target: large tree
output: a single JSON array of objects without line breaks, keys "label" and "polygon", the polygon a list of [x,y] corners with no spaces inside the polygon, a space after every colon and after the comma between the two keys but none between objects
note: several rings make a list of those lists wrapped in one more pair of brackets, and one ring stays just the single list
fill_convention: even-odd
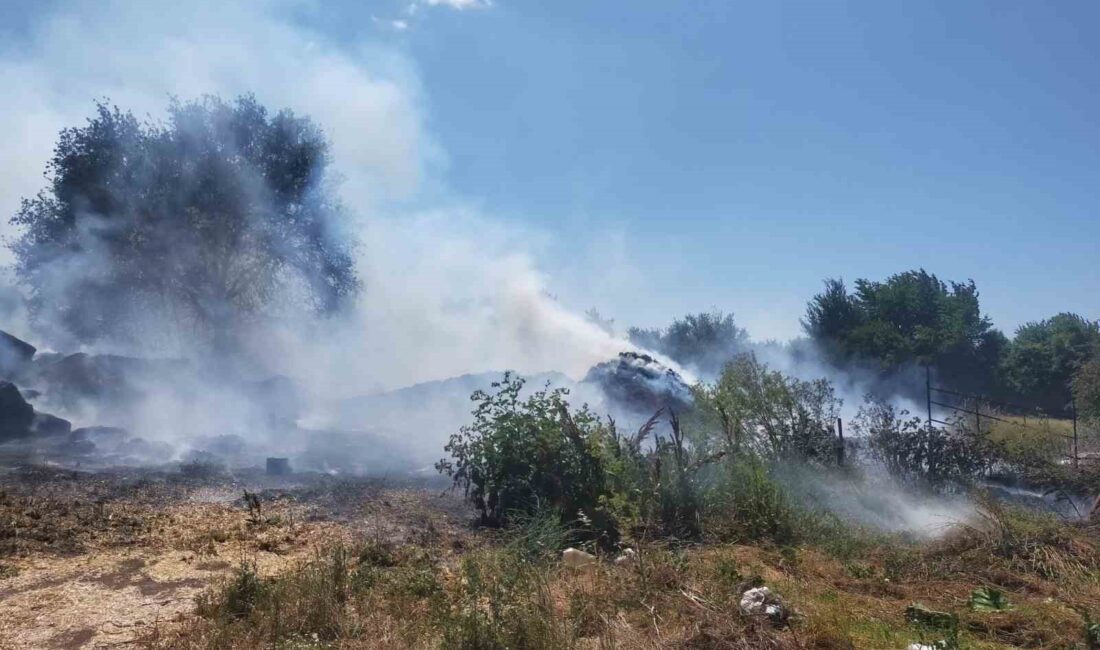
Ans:
[{"label": "large tree", "polygon": [[1073,377],[1100,351],[1100,324],[1073,313],[1062,313],[1042,321],[1026,323],[1018,329],[1003,363],[1004,373],[1012,390],[1016,395],[1050,411],[1061,412],[1070,404]]},{"label": "large tree", "polygon": [[922,269],[893,275],[884,281],[856,280],[854,292],[849,293],[842,280],[827,280],[825,291],[811,299],[802,323],[806,332],[827,351],[836,363],[862,362],[873,364],[886,373],[915,363],[934,367],[944,381],[969,390],[990,391],[994,386],[995,373],[1006,339],[980,311],[977,288],[972,281],[947,283]]},{"label": "large tree", "polygon": [[335,232],[342,211],[330,188],[328,143],[314,122],[285,110],[272,114],[249,95],[228,102],[212,97],[190,102],[171,101],[165,121],[140,121],[131,114],[102,102],[86,125],[63,130],[47,168],[48,188],[26,201],[12,220],[24,233],[9,244],[15,255],[17,276],[30,289],[32,313],[39,323],[53,325],[80,341],[137,338],[152,314],[220,346],[228,344],[235,328],[276,303],[323,312],[334,310],[359,286],[348,247]]}]

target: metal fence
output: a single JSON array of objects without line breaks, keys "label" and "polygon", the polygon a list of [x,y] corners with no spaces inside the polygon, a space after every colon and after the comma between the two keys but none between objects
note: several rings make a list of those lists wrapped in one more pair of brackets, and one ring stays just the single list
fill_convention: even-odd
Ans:
[{"label": "metal fence", "polygon": [[[988,428],[995,422],[1000,422],[1034,431],[1039,434],[1060,436],[1066,443],[1065,459],[1077,466],[1083,459],[1100,459],[1100,432],[1080,422],[1075,403],[1071,400],[1068,408],[1060,412],[1054,412],[1034,406],[993,399],[981,395],[965,393],[933,385],[931,379],[931,371],[926,366],[926,379],[927,425],[930,430],[934,423],[952,427],[971,417],[976,431],[982,434],[983,424]],[[957,417],[953,423],[934,417],[933,406],[950,410]],[[1064,433],[1058,432],[1051,422],[1069,422]]]}]

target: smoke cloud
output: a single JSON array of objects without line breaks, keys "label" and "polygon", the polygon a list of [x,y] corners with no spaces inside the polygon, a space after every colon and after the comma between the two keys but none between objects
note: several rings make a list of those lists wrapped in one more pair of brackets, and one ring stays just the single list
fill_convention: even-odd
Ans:
[{"label": "smoke cloud", "polygon": [[[358,266],[366,288],[353,319],[330,323],[266,322],[256,334],[275,337],[289,352],[272,361],[271,371],[304,376],[318,391],[354,394],[467,372],[508,368],[528,373],[553,368],[578,376],[594,363],[628,347],[550,298],[535,259],[543,235],[476,213],[436,190],[444,158],[424,127],[426,112],[414,66],[400,52],[367,42],[340,48],[287,17],[312,6],[303,2],[264,0],[240,3],[177,3],[162,7],[132,0],[116,0],[103,4],[68,3],[31,26],[29,32],[0,55],[0,73],[17,92],[0,110],[17,139],[0,172],[0,213],[12,215],[20,199],[42,188],[41,170],[62,127],[82,124],[93,108],[92,100],[104,97],[138,115],[160,116],[169,97],[194,98],[208,93],[230,98],[247,91],[272,108],[286,107],[314,118],[331,139],[334,167],[343,177],[340,192],[351,213],[343,234],[360,242]],[[423,203],[429,193],[437,206],[413,212],[396,206]],[[4,223],[6,237],[16,234]]]},{"label": "smoke cloud", "polygon": [[[144,333],[128,344],[105,343],[81,351],[190,359],[185,373],[171,365],[114,376],[114,360],[66,369],[84,377],[134,382],[115,402],[66,394],[61,400],[47,391],[35,405],[71,419],[74,426],[117,425],[152,443],[135,456],[145,460],[169,460],[206,447],[250,446],[254,457],[266,453],[311,456],[324,466],[327,457],[371,457],[360,468],[404,463],[407,450],[415,449],[418,463],[441,453],[445,436],[461,425],[450,407],[416,420],[417,431],[386,431],[368,418],[337,418],[339,400],[456,375],[511,369],[527,375],[552,370],[579,380],[590,367],[634,346],[602,329],[549,295],[548,277],[539,267],[540,252],[555,245],[543,232],[482,213],[441,188],[445,157],[424,126],[428,115],[415,67],[401,52],[369,41],[338,46],[291,17],[315,5],[294,0],[256,0],[239,3],[195,2],[156,6],[137,0],[112,0],[106,3],[64,3],[35,22],[0,51],[0,74],[12,90],[0,113],[15,140],[0,166],[0,232],[8,239],[19,235],[5,219],[44,186],[41,173],[62,128],[85,124],[99,98],[151,120],[160,120],[171,97],[187,100],[210,94],[229,99],[248,92],[272,110],[287,108],[311,118],[326,131],[347,215],[335,235],[356,243],[355,261],[363,286],[362,298],[339,318],[321,320],[287,309],[251,324],[239,339],[251,366],[228,377],[205,366],[188,340],[164,334],[174,330],[154,317],[133,324]],[[290,377],[305,415],[298,423],[270,420],[269,406],[249,388],[273,376]],[[4,328],[49,350],[51,339],[65,353],[78,351],[75,342],[48,336],[50,323],[30,327],[18,297],[7,287],[2,301]],[[50,275],[61,284],[109,261],[98,256],[94,232],[87,232],[84,252],[55,267]],[[587,249],[582,264],[597,266],[624,258],[613,251]],[[59,371],[46,356],[35,380],[46,387]],[[568,277],[612,275],[566,268]],[[325,435],[307,429],[312,426],[329,428]],[[382,436],[387,445],[369,447]]]}]

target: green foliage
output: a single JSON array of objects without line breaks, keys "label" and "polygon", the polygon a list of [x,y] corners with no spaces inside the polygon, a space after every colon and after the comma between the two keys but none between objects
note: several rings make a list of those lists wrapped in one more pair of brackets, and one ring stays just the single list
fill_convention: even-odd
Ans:
[{"label": "green foliage", "polygon": [[893,275],[882,282],[860,279],[856,281],[854,293],[849,293],[841,280],[827,280],[825,291],[811,299],[802,323],[805,331],[839,363],[870,362],[883,371],[895,371],[908,364],[929,364],[952,385],[974,391],[988,391],[995,385],[995,371],[1007,339],[980,312],[977,289],[972,281],[946,283],[922,269]]},{"label": "green foliage", "polygon": [[805,531],[799,530],[799,520],[802,513],[793,503],[786,490],[768,474],[766,467],[757,458],[747,455],[723,465],[725,475],[706,496],[707,501],[706,514],[707,529],[720,538],[744,542],[768,540],[780,545],[789,545],[797,542]]},{"label": "green foliage", "polygon": [[1096,650],[1100,649],[1100,623],[1093,622],[1090,617],[1086,616],[1083,626],[1083,633],[1087,650]]},{"label": "green foliage", "polygon": [[813,461],[826,464],[835,460],[835,439],[834,426],[841,404],[827,380],[803,381],[769,369],[752,355],[742,355],[726,366],[715,384],[696,386],[694,390],[699,432],[692,440],[702,449],[712,451],[723,450],[734,455],[742,450],[751,452],[769,460]]},{"label": "green foliage", "polygon": [[807,306],[807,312],[801,323],[807,334],[816,341],[830,341],[842,346],[849,333],[862,324],[864,315],[853,297],[849,295],[843,280],[834,278],[824,280],[825,290],[812,298]]},{"label": "green foliage", "polygon": [[1075,374],[1092,359],[1100,348],[1100,324],[1071,313],[1062,313],[1043,321],[1027,323],[1019,328],[1003,362],[1004,372],[1012,390],[1042,408],[1055,413],[1061,413],[1066,410],[1071,397],[1071,384]]},{"label": "green foliage", "polygon": [[690,314],[681,319],[677,319],[665,330],[631,328],[628,332],[630,340],[638,346],[661,353],[683,365],[692,367],[707,375],[716,375],[728,361],[748,348],[749,343],[748,332],[736,325],[733,315],[716,311],[708,313]]},{"label": "green foliage", "polygon": [[983,439],[961,426],[947,428],[926,426],[919,417],[910,418],[908,411],[897,409],[889,403],[869,394],[852,423],[854,431],[865,438],[872,454],[891,475],[902,480],[935,490],[957,487],[968,483],[988,464],[987,449]]},{"label": "green foliage", "polygon": [[[708,535],[740,539],[769,539],[786,544],[800,537],[796,530],[801,511],[769,473],[767,463],[774,460],[829,461],[834,458],[832,423],[839,405],[827,382],[801,382],[768,370],[751,357],[745,357],[727,367],[717,385],[697,387],[703,409],[692,419],[698,430],[689,434],[674,413],[667,414],[667,434],[661,431],[661,410],[630,436],[620,434],[613,419],[603,423],[586,409],[571,412],[562,390],[540,390],[521,400],[523,381],[508,374],[488,392],[474,392],[474,422],[452,437],[446,448],[451,456],[436,465],[453,479],[480,512],[484,523],[521,528],[529,532],[515,535],[529,557],[542,557],[571,540],[590,540],[607,549],[624,533],[633,541],[658,538],[699,539]],[[724,414],[739,425],[735,435],[727,436],[722,428],[707,429]]]},{"label": "green foliage", "polygon": [[273,115],[249,95],[228,103],[211,96],[195,102],[171,102],[166,123],[141,122],[129,113],[101,102],[86,126],[63,130],[47,169],[49,186],[35,198],[24,201],[11,222],[24,230],[10,245],[19,279],[30,288],[33,313],[43,327],[58,322],[64,333],[78,340],[126,339],[150,312],[223,344],[233,328],[289,292],[320,312],[334,309],[359,286],[348,249],[330,236],[341,210],[327,185],[328,145],[318,126],[285,110]]},{"label": "green foliage", "polygon": [[985,612],[1009,610],[1011,606],[1004,592],[996,588],[987,586],[976,589],[972,592],[969,599],[969,605],[972,610]]},{"label": "green foliage", "polygon": [[257,574],[255,566],[242,562],[216,599],[208,599],[199,603],[199,613],[209,617],[222,616],[234,619],[247,618],[267,594],[267,585]]},{"label": "green foliage", "polygon": [[513,515],[512,528],[507,533],[505,548],[514,556],[524,561],[533,562],[543,562],[557,559],[561,550],[568,544],[573,531],[563,525],[557,512],[551,511],[541,511],[527,517],[517,514]]},{"label": "green foliage", "polygon": [[495,525],[505,524],[515,516],[529,516],[548,509],[559,512],[562,522],[600,538],[602,543],[613,542],[616,535],[615,527],[602,502],[607,493],[603,453],[607,430],[587,407],[572,412],[565,399],[568,391],[542,389],[521,400],[520,395],[525,381],[507,372],[502,381],[493,383],[494,392],[476,391],[471,398],[476,404],[473,423],[452,436],[444,449],[451,455],[435,465],[439,471],[453,478],[455,485],[463,488],[468,499],[480,512],[483,523]]},{"label": "green foliage", "polygon": [[[613,419],[609,421],[607,443],[604,449],[609,491],[604,501],[624,529],[637,538],[668,536],[684,539],[695,539],[701,535],[700,517],[702,482],[700,471],[711,459],[703,457],[688,441],[675,414],[669,414],[669,436],[662,436],[657,430],[663,411],[658,411],[630,437],[620,436]],[[650,436],[654,441],[649,449],[643,448]]]}]

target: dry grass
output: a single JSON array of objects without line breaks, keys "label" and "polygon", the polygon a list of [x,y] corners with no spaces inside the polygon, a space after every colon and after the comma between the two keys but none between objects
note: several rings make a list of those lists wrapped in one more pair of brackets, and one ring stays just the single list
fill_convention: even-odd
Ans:
[{"label": "dry grass", "polygon": [[[1003,421],[984,419],[982,425],[982,431],[989,440],[999,447],[1008,458],[1035,462],[1039,461],[1054,463],[1064,461],[1072,450],[1072,439],[1073,426],[1071,420],[1047,418],[1024,418],[1020,416],[999,416]],[[1082,443],[1080,452],[1086,451]]]},{"label": "dry grass", "polygon": [[[685,548],[647,546],[630,567],[603,562],[592,571],[573,572],[552,561],[530,561],[502,541],[468,552],[449,551],[446,542],[379,551],[376,545],[329,547],[283,577],[254,583],[246,570],[208,597],[203,614],[153,646],[165,648],[336,647],[345,648],[415,647],[420,648],[901,648],[914,641],[944,639],[944,631],[916,628],[904,619],[907,605],[917,603],[957,615],[960,648],[1082,648],[1084,615],[1099,608],[1095,549],[1084,532],[1050,520],[1038,521],[1007,511],[997,511],[982,524],[958,530],[927,549],[893,539],[870,545],[861,557],[841,559],[816,547],[785,548],[738,545],[708,545]],[[739,615],[738,600],[745,587],[763,583],[781,595],[795,611],[789,626],[781,627]],[[1011,609],[978,613],[967,606],[974,588],[995,584],[1007,593]],[[229,605],[244,587],[259,595],[244,614]]]},{"label": "dry grass", "polygon": [[[915,627],[905,620],[905,608],[913,602],[957,615],[960,648],[1084,648],[1084,618],[1100,613],[1100,556],[1093,531],[1052,519],[989,506],[983,518],[929,543],[838,529],[824,531],[799,546],[754,544],[644,545],[631,566],[602,562],[591,572],[570,572],[555,560],[553,531],[517,537],[467,528],[468,512],[423,490],[321,480],[267,491],[255,484],[263,509],[251,515],[242,498],[244,484],[208,485],[154,481],[136,489],[130,480],[100,476],[6,483],[5,514],[20,522],[48,522],[20,527],[0,570],[0,648],[72,648],[106,646],[145,648],[656,648],[897,649],[915,641],[943,638],[944,632]],[[737,603],[745,587],[763,583],[794,609],[787,627],[740,616]],[[967,606],[973,590],[988,585],[1004,590],[1012,609],[980,613]],[[123,516],[143,522],[132,527]]]},{"label": "dry grass", "polygon": [[[32,648],[133,647],[132,639],[164,630],[191,615],[197,596],[246,561],[263,577],[286,573],[324,544],[371,535],[383,538],[425,534],[432,527],[451,527],[452,501],[440,502],[424,490],[387,488],[370,481],[337,481],[317,476],[298,484],[263,490],[263,476],[220,482],[196,482],[177,475],[149,472],[92,474],[38,470],[0,474],[0,636],[0,649]],[[251,517],[241,498],[245,487],[258,489],[264,510],[261,517]]]}]

